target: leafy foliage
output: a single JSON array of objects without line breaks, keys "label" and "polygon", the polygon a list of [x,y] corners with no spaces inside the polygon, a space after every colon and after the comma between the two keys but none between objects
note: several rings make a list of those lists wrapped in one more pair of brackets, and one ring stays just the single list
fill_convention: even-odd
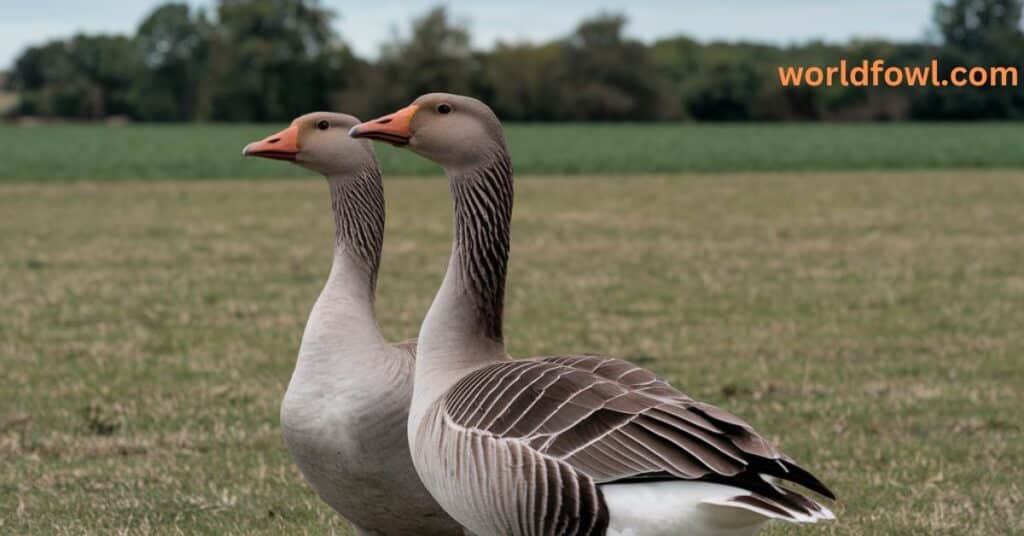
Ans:
[{"label": "leafy foliage", "polygon": [[130,110],[128,93],[139,69],[130,39],[122,36],[91,36],[79,35],[65,41],[52,41],[41,46],[30,48],[17,60],[9,84],[23,93],[22,112],[76,118],[99,118],[112,114],[124,113]]},{"label": "leafy foliage", "polygon": [[855,41],[844,44],[809,43],[787,47],[750,43],[701,43],[680,35],[647,45],[624,35],[625,16],[605,12],[582,21],[571,34],[547,43],[499,42],[489,51],[473,50],[469,24],[455,18],[442,5],[415,18],[407,32],[396,31],[373,64],[356,57],[332,27],[335,14],[318,0],[219,0],[210,15],[185,3],[169,3],[156,8],[140,25],[134,36],[76,36],[27,49],[17,61],[8,84],[22,94],[18,114],[94,119],[119,113],[143,120],[282,121],[315,109],[339,109],[365,117],[390,111],[427,91],[445,91],[473,94],[490,102],[504,119],[536,121],[709,120],[860,120],[1012,118],[1024,116],[1024,90],[1018,87],[781,87],[778,66],[827,66],[882,57],[890,66],[926,66],[936,57],[945,77],[953,66],[1014,66],[1024,49],[1024,34],[1021,30],[1022,0],[939,0],[934,17],[935,42],[909,43]]}]

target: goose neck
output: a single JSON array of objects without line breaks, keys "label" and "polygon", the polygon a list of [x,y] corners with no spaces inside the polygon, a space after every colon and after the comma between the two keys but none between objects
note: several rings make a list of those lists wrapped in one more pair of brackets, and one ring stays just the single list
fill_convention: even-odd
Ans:
[{"label": "goose neck", "polygon": [[370,300],[374,297],[382,250],[385,214],[382,180],[379,169],[371,168],[343,177],[335,176],[328,178],[335,231],[335,260],[347,259],[359,273],[349,274],[366,289]]},{"label": "goose neck", "polygon": [[362,355],[384,343],[375,318],[375,290],[383,240],[384,218],[384,200],[379,170],[370,169],[354,175],[328,177],[335,228],[334,257],[329,277],[311,312],[303,338],[300,356],[308,356],[314,360],[332,359],[341,354]]},{"label": "goose neck", "polygon": [[486,164],[467,170],[449,171],[451,191],[454,204],[454,228],[453,245],[446,276],[421,328],[419,349],[420,359],[426,366],[440,365],[440,369],[462,368],[504,357],[503,332],[503,311],[506,275],[509,254],[511,214],[513,202],[513,174],[508,151],[500,150]]}]

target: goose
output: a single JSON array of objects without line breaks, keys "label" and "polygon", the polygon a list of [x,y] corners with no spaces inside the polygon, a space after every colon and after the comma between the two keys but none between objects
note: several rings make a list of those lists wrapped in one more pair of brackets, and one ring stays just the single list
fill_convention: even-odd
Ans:
[{"label": "goose", "polygon": [[835,518],[826,505],[778,483],[785,480],[833,500],[835,496],[819,479],[787,457],[746,422],[724,410],[688,397],[649,371],[619,359],[593,355],[572,355],[514,360],[505,353],[502,317],[513,197],[513,170],[502,127],[491,109],[477,99],[434,92],[389,115],[353,126],[350,136],[377,140],[406,148],[442,166],[448,177],[454,208],[454,237],[447,272],[421,326],[408,428],[410,448],[417,473],[439,504],[468,530],[479,535],[605,534],[610,535],[754,535],[769,520],[808,523]]},{"label": "goose", "polygon": [[283,437],[289,452],[307,482],[323,501],[348,520],[359,535],[422,535],[463,534],[461,527],[443,511],[418,479],[408,451],[405,427],[412,391],[415,343],[388,344],[379,331],[374,312],[375,289],[381,254],[385,214],[381,174],[371,142],[349,138],[346,131],[360,121],[351,115],[317,112],[296,118],[288,128],[245,147],[242,155],[290,161],[327,177],[335,228],[334,258],[328,279],[311,312],[302,337],[297,362],[281,406],[280,416]]}]

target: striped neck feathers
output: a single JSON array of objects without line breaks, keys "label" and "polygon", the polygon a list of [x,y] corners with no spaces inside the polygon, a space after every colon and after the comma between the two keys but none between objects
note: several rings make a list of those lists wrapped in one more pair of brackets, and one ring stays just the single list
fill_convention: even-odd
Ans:
[{"label": "striped neck feathers", "polygon": [[375,290],[382,251],[385,215],[384,198],[380,169],[374,166],[350,176],[329,178],[331,204],[335,225],[335,247],[336,255],[345,254],[361,267],[371,298],[375,295]]},{"label": "striped neck feathers", "polygon": [[458,270],[457,275],[472,300],[481,333],[487,338],[502,343],[503,304],[510,243],[510,229],[513,200],[513,175],[511,161],[506,150],[500,148],[488,164],[460,173],[450,181],[454,201],[455,231],[452,264]]}]

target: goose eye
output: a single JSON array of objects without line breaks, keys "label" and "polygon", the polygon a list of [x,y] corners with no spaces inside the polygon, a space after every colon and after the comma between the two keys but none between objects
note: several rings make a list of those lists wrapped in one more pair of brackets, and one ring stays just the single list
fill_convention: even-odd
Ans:
[{"label": "goose eye", "polygon": [[441,114],[447,114],[451,112],[452,108],[449,104],[443,103],[439,105],[438,104],[437,111]]},{"label": "goose eye", "polygon": [[330,125],[328,121],[326,120],[321,120],[316,123],[316,127],[320,130],[326,130],[328,129]]}]

